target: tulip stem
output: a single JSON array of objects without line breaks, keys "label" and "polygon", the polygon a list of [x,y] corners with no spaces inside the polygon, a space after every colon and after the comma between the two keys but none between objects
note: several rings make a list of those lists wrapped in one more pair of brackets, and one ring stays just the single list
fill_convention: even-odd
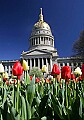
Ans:
[{"label": "tulip stem", "polygon": [[18,109],[19,97],[19,89],[18,80],[18,76],[17,79],[17,98],[16,109],[18,113]]},{"label": "tulip stem", "polygon": [[66,83],[66,106],[68,109],[68,96],[67,93],[68,95],[67,91],[68,91],[67,87],[68,85]]},{"label": "tulip stem", "polygon": [[14,109],[15,107],[15,81],[14,83]]},{"label": "tulip stem", "polygon": [[56,85],[56,97],[57,95],[57,79],[55,79],[56,83],[55,81]]}]

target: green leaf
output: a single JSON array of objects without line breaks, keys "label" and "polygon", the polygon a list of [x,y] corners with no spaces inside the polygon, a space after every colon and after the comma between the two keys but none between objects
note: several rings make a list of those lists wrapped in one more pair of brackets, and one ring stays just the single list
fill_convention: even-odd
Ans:
[{"label": "green leaf", "polygon": [[45,95],[41,100],[40,104],[38,108],[38,112],[40,117],[43,117],[44,116],[44,112],[48,99],[49,96],[47,95]]},{"label": "green leaf", "polygon": [[55,98],[54,95],[51,95],[52,101],[52,105],[54,112],[55,116],[59,117],[57,118],[59,119],[63,119],[64,120],[63,116],[62,115],[62,106],[59,101],[58,98]]},{"label": "green leaf", "polygon": [[20,117],[20,116],[16,110],[15,108],[10,106],[10,112],[11,120],[21,120]]},{"label": "green leaf", "polygon": [[26,102],[26,106],[27,116],[27,120],[31,119],[31,106],[27,100]]},{"label": "green leaf", "polygon": [[75,101],[73,102],[71,106],[72,107],[71,116],[70,114],[71,119],[76,120],[80,120],[79,111],[80,101],[79,97],[76,97]]},{"label": "green leaf", "polygon": [[24,120],[28,119],[25,117],[27,116],[26,113],[27,115],[26,108],[26,104],[25,99],[22,95],[21,97],[22,103],[22,119],[26,119]]},{"label": "green leaf", "polygon": [[82,118],[82,101],[80,96],[80,101],[79,112],[80,117]]},{"label": "green leaf", "polygon": [[8,112],[8,108],[7,99],[2,105],[1,111],[3,118],[3,120],[5,120],[6,116],[7,117]]},{"label": "green leaf", "polygon": [[27,85],[26,92],[27,98],[30,105],[32,104],[34,98],[35,92],[35,75],[32,80],[28,86]]}]

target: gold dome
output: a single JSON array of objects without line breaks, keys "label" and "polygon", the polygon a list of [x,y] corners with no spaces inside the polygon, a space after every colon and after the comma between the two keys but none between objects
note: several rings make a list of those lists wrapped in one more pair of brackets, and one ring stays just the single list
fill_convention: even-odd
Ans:
[{"label": "gold dome", "polygon": [[44,23],[42,12],[42,8],[40,8],[41,11],[39,17],[39,21],[38,22],[34,24],[34,28],[36,29],[40,28],[50,30],[50,26],[45,22]]},{"label": "gold dome", "polygon": [[34,28],[41,28],[50,30],[50,26],[45,22],[44,21],[40,21],[36,23],[35,22]]}]

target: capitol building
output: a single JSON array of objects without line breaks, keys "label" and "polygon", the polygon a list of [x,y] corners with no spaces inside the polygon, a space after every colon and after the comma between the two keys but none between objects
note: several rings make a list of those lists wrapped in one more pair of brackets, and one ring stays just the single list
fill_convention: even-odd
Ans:
[{"label": "capitol building", "polygon": [[[28,42],[30,46],[28,50],[29,51],[23,51],[21,54],[21,58],[25,59],[27,62],[30,69],[30,71],[33,67],[37,67],[42,68],[43,65],[46,65],[48,69],[49,72],[51,72],[53,64],[58,64],[61,70],[61,67],[67,65],[71,66],[71,67],[73,71],[76,66],[81,66],[82,62],[81,58],[72,57],[62,58],[59,57],[58,52],[54,45],[54,37],[52,33],[52,31],[48,23],[45,22],[42,11],[42,7],[40,10],[39,18],[38,20],[34,25],[32,29],[32,31],[29,38],[29,42]],[[7,71],[10,77],[11,73],[12,75],[12,70],[13,64],[17,61],[15,60],[10,60],[12,61],[8,60],[5,60],[0,62],[4,65],[5,71]]]}]

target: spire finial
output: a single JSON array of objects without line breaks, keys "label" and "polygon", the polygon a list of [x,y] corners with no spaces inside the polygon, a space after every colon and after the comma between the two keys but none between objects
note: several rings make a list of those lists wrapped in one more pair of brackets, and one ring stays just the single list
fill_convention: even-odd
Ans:
[{"label": "spire finial", "polygon": [[41,7],[40,10],[39,21],[43,21],[42,9]]},{"label": "spire finial", "polygon": [[40,13],[42,16],[42,8],[40,8]]}]

